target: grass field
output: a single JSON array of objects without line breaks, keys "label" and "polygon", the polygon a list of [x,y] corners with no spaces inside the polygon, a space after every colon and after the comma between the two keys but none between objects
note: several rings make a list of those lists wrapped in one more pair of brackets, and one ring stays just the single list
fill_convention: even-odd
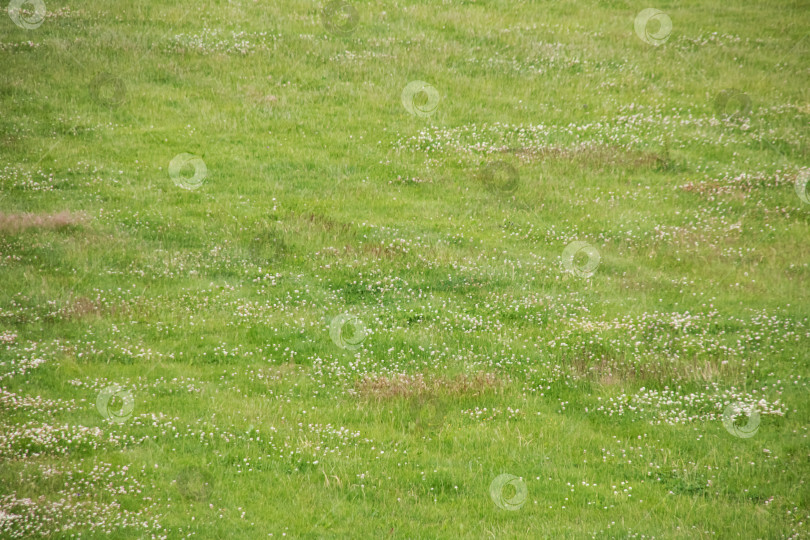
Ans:
[{"label": "grass field", "polygon": [[433,2],[83,1],[12,0],[0,26],[0,538],[810,538],[810,145],[810,2],[696,0],[689,3],[456,1]]}]

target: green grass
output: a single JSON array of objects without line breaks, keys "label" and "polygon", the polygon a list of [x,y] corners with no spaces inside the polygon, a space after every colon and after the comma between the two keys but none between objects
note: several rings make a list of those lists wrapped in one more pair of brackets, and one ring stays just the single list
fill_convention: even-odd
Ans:
[{"label": "green grass", "polygon": [[[41,26],[27,30],[0,16],[0,279],[0,537],[392,538],[799,538],[808,536],[810,301],[810,207],[793,188],[810,174],[807,7],[806,2],[667,2],[653,6],[614,2],[353,2],[358,24],[343,36],[322,24],[323,3],[235,1],[194,3],[136,2],[60,4],[53,0]],[[672,20],[672,32],[660,47],[645,43],[634,31],[634,18],[645,7],[658,7]],[[440,97],[431,115],[409,114],[401,98],[411,81],[426,81]],[[750,437],[737,437],[722,416],[737,401],[757,408],[760,428]],[[514,474],[528,495],[512,511],[501,508],[490,487],[500,474]],[[111,384],[132,396],[133,411],[118,422],[101,412],[96,401]],[[599,258],[591,276],[568,271],[564,250],[573,241],[588,242]],[[208,172],[198,189],[187,189],[190,166],[173,179],[168,164],[184,152],[201,158]],[[333,322],[344,312],[358,318],[359,336]],[[417,109],[434,106],[422,92],[414,97]],[[501,494],[507,502],[521,494],[512,483]],[[578,269],[588,261],[581,253],[568,260]]]}]

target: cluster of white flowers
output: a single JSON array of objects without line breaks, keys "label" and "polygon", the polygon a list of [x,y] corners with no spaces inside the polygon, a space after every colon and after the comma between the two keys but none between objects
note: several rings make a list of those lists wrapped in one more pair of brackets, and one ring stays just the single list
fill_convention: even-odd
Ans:
[{"label": "cluster of white flowers", "polygon": [[226,54],[236,54],[245,55],[257,52],[272,50],[276,41],[282,35],[265,32],[252,32],[236,31],[226,32],[219,29],[212,29],[204,28],[200,34],[178,34],[171,37],[167,46],[168,52],[179,53],[191,52],[205,55],[217,53]]}]

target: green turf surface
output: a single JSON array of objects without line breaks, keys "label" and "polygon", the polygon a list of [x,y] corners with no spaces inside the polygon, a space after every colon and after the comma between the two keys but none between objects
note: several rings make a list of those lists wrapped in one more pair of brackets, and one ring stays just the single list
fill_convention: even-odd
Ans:
[{"label": "green turf surface", "polygon": [[0,18],[0,514],[0,537],[91,538],[807,538],[810,515],[810,194],[808,2],[699,1],[650,5],[621,2],[186,2],[45,2],[43,9],[14,0]]}]

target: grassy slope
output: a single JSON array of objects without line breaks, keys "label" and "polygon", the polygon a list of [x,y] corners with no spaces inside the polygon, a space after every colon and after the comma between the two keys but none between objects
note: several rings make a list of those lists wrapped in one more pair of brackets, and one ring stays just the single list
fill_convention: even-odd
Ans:
[{"label": "grassy slope", "polygon": [[[22,359],[43,358],[44,365],[0,382],[7,392],[73,402],[75,407],[2,405],[3,433],[16,433],[23,423],[102,427],[99,448],[59,440],[25,458],[26,440],[2,438],[1,494],[57,500],[72,482],[42,473],[45,464],[95,481],[81,493],[101,509],[113,501],[164,528],[114,527],[115,536],[273,536],[514,537],[776,537],[807,534],[807,363],[810,206],[798,199],[791,183],[808,160],[807,7],[804,3],[662,3],[675,28],[665,46],[651,47],[633,34],[633,18],[645,6],[625,3],[355,3],[361,23],[348,38],[327,34],[315,3],[237,1],[186,5],[126,1],[110,7],[81,1],[27,32],[3,17],[0,28],[3,44],[2,57],[2,208],[5,213],[86,212],[86,222],[62,229],[0,232],[3,329],[18,335],[0,354],[5,374]],[[449,378],[484,371],[504,382],[497,390],[376,399],[353,393],[361,377],[395,373]],[[732,437],[718,420],[730,395],[777,405],[750,440]],[[133,389],[135,415],[121,426],[105,421],[95,409],[96,395],[111,381]],[[598,247],[602,263],[590,280],[564,273],[559,260],[564,247],[575,238]],[[182,190],[167,176],[168,161],[183,151],[203,156],[209,175],[197,191]],[[329,321],[341,312],[355,313],[372,332],[359,351],[341,350],[329,338]],[[519,511],[501,511],[488,496],[490,481],[504,471],[524,478],[529,498]],[[440,105],[429,119],[408,115],[399,97],[411,80],[427,80],[441,93]],[[480,168],[500,159],[519,172],[518,190],[508,193],[484,185]],[[113,107],[93,99],[90,82],[101,72],[111,73],[126,86],[124,103]],[[731,87],[747,94],[751,112],[731,119],[716,113],[716,95]],[[116,496],[103,473],[88,472],[100,462],[129,469],[109,482],[138,482],[141,487]],[[694,401],[639,403],[665,388]],[[208,480],[210,488],[184,489],[187,474]],[[721,193],[679,188],[705,179]],[[684,422],[663,422],[664,410],[684,413]],[[359,431],[359,436],[334,433],[309,424]],[[256,47],[245,54],[231,48],[244,39]],[[477,420],[461,411],[488,408]],[[598,327],[626,317],[625,326]],[[44,522],[38,509],[29,522]]]}]

